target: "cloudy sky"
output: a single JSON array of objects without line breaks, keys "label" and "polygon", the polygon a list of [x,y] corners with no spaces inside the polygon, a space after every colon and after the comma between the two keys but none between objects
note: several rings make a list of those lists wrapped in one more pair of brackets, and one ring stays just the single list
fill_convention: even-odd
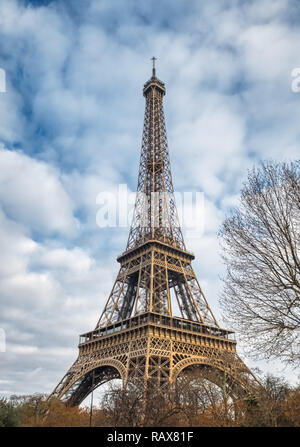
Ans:
[{"label": "cloudy sky", "polygon": [[[151,74],[151,56],[157,56],[157,76],[166,83],[165,111],[175,191],[203,191],[205,199],[205,231],[201,238],[186,238],[187,247],[196,254],[194,267],[209,302],[221,324],[222,317],[218,301],[223,271],[216,234],[227,211],[235,205],[248,168],[262,159],[291,160],[299,157],[300,135],[300,94],[292,90],[292,70],[300,65],[300,8],[298,0],[211,0],[205,1],[187,0],[72,0],[48,1],[0,0],[0,68],[6,72],[6,92],[0,92],[0,298],[0,335],[6,334],[6,352],[0,352],[0,395],[51,392],[77,356],[78,335],[94,328],[114,281],[118,268],[116,258],[125,248],[129,228],[98,228],[96,217],[99,206],[95,200],[101,191],[117,191],[119,184],[126,184],[129,191],[134,192],[136,187],[144,110],[143,85]],[[280,363],[257,362],[247,358],[246,363],[286,377],[295,384],[297,376]],[[243,345],[238,351],[243,357]]]}]

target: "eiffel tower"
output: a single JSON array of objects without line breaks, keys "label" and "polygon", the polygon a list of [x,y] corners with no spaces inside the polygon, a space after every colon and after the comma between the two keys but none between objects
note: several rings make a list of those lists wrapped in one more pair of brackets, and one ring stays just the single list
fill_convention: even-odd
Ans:
[{"label": "eiffel tower", "polygon": [[[186,249],[176,209],[168,148],[163,105],[163,98],[166,92],[164,83],[156,77],[155,57],[153,61],[152,77],[144,84],[143,93],[146,103],[136,200],[126,250],[116,259],[120,264],[120,269],[103,311],[95,329],[80,336],[79,356],[49,397],[57,397],[70,406],[78,405],[95,389],[104,383],[116,378],[122,379],[123,384],[136,377],[146,383],[154,379],[162,387],[173,385],[179,375],[195,367],[205,376],[213,370],[214,383],[221,385],[224,376],[233,396],[249,395],[258,386],[254,376],[237,354],[234,332],[220,327],[205,297],[192,266],[193,254]],[[175,316],[175,307],[180,315]]]}]

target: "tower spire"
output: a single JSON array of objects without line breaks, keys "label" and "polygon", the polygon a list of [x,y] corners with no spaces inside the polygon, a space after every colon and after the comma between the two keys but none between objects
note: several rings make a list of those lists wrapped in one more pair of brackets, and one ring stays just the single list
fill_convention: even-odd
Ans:
[{"label": "tower spire", "polygon": [[130,249],[143,243],[147,240],[157,240],[185,250],[185,246],[177,212],[171,170],[163,105],[163,98],[166,92],[164,83],[155,77],[155,57],[153,57],[153,70],[154,76],[145,83],[143,92],[146,102],[140,161],[136,199],[132,223],[129,234],[126,250]]},{"label": "tower spire", "polygon": [[156,77],[156,73],[155,62],[157,59],[157,58],[153,56],[151,59],[153,63],[152,72],[152,77]]},{"label": "tower spire", "polygon": [[219,327],[204,295],[191,265],[194,255],[186,250],[177,212],[172,178],[163,107],[163,97],[166,91],[164,83],[154,76],[144,84],[143,93],[146,103],[137,191],[132,223],[125,252],[117,260],[121,264],[120,271],[96,328],[100,328],[121,320],[147,312],[153,312],[170,316],[174,315],[174,307],[178,306],[181,316],[190,320],[197,321]]}]

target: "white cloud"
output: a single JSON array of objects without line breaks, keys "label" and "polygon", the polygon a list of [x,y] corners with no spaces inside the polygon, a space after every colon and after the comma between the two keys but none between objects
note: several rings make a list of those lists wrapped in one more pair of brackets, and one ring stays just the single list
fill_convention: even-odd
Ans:
[{"label": "white cloud", "polygon": [[72,275],[81,274],[87,272],[92,266],[93,261],[91,259],[82,249],[76,247],[70,251],[64,248],[58,248],[41,250],[42,252],[38,258],[39,266],[42,267],[48,271],[55,269],[62,271],[63,274],[69,273]]},{"label": "white cloud", "polygon": [[[25,232],[24,228],[8,220],[2,213],[0,221],[0,235],[6,236],[0,239],[0,263],[6,270],[1,269],[0,282],[1,307],[0,314],[0,327],[6,331],[6,352],[1,354],[4,361],[2,371],[3,377],[14,377],[13,383],[6,384],[8,395],[17,392],[50,392],[55,383],[75,359],[77,355],[78,334],[94,328],[112,286],[113,278],[110,267],[101,268],[88,253],[77,247],[69,249],[59,246],[58,242],[34,242]],[[42,370],[38,381],[32,381],[26,371],[31,371],[34,365]],[[28,378],[21,383],[18,378],[21,371]],[[48,376],[54,365],[59,368],[53,376]],[[14,374],[11,369],[19,372]]]},{"label": "white cloud", "polygon": [[194,115],[194,119],[180,121],[171,134],[172,142],[176,152],[176,162],[182,156],[183,151],[186,156],[184,165],[180,167],[186,172],[185,176],[177,174],[176,178],[177,183],[188,178],[190,184],[201,189],[210,197],[216,198],[221,196],[230,185],[224,183],[224,176],[228,172],[233,172],[240,170],[243,158],[245,157],[244,148],[245,129],[246,123],[235,100],[220,94],[211,94],[203,93],[195,98],[194,102],[201,98],[202,107]]},{"label": "white cloud", "polygon": [[38,352],[38,348],[36,346],[20,345],[16,345],[8,344],[7,347],[7,351],[8,351],[15,354],[22,355],[29,355],[34,354]]},{"label": "white cloud", "polygon": [[298,64],[297,51],[297,43],[299,40],[299,30],[292,30],[281,24],[270,23],[266,24],[249,26],[239,37],[238,40],[241,46],[244,55],[245,65],[248,74],[253,79],[257,81],[259,80],[267,82],[272,82],[276,81],[280,83],[284,82],[286,77],[290,75],[290,70]]},{"label": "white cloud", "polygon": [[0,199],[2,207],[10,218],[28,227],[33,230],[50,234],[54,232],[62,233],[66,235],[74,234],[76,230],[76,221],[73,215],[73,204],[64,189],[60,181],[58,173],[50,166],[44,163],[29,157],[22,153],[15,152],[0,148]]}]

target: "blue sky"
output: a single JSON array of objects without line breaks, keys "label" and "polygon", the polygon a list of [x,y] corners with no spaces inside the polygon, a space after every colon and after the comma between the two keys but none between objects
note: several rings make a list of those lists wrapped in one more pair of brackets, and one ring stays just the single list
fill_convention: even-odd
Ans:
[{"label": "blue sky", "polygon": [[[0,67],[6,71],[6,93],[0,93],[0,327],[6,331],[6,352],[1,354],[0,394],[50,392],[77,356],[78,334],[94,328],[119,268],[115,259],[125,248],[129,228],[100,229],[96,223],[96,196],[103,191],[116,191],[119,184],[127,184],[130,192],[136,189],[144,110],[143,85],[151,74],[151,56],[157,56],[157,76],[166,83],[165,111],[175,191],[203,191],[205,196],[205,232],[201,238],[186,241],[187,247],[196,254],[194,267],[208,300],[218,319],[222,322],[218,296],[222,286],[220,279],[223,271],[216,234],[227,211],[235,205],[248,168],[262,159],[291,160],[299,157],[300,94],[291,90],[291,70],[300,66],[300,8],[297,1],[285,0],[240,1],[236,0],[184,1],[152,1],[136,0],[34,1],[0,0]],[[280,363],[256,362],[247,358],[245,363],[285,376],[295,383],[295,372],[283,369]],[[243,356],[243,346],[239,345],[239,353]]]}]

